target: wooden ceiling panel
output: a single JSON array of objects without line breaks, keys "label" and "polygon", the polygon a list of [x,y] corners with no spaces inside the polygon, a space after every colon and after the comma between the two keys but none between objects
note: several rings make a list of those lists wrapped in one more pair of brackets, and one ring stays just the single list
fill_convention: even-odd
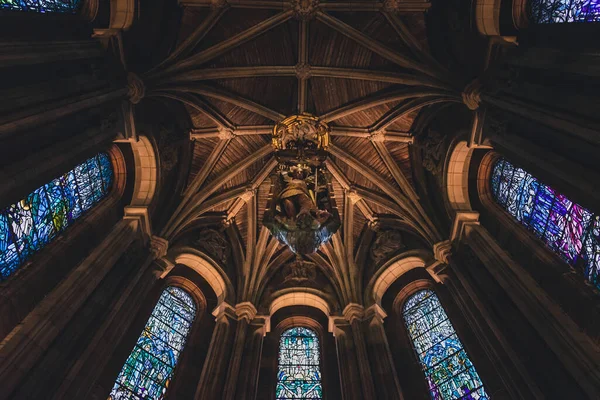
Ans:
[{"label": "wooden ceiling panel", "polygon": [[355,206],[354,207],[354,212],[353,233],[352,231],[355,247],[358,243],[358,239],[360,235],[367,220],[359,209]]},{"label": "wooden ceiling panel", "polygon": [[295,105],[297,94],[297,88],[298,82],[296,77],[258,77],[256,78],[232,79],[220,80],[216,81],[218,85],[230,91],[238,94],[257,103],[264,105],[276,111],[285,115],[291,115],[295,110]]},{"label": "wooden ceiling panel", "polygon": [[193,126],[197,128],[216,127],[215,123],[203,113],[192,107],[186,104],[185,106],[189,113],[192,121]]},{"label": "wooden ceiling panel", "polygon": [[402,171],[409,182],[414,186],[413,181],[411,163],[410,155],[409,150],[409,144],[396,142],[386,141],[385,143],[388,150],[395,161]]},{"label": "wooden ceiling panel", "polygon": [[[229,144],[221,156],[208,177],[207,181],[209,182],[215,179],[225,171],[232,166],[249,156],[255,151],[268,144],[268,138],[261,135],[250,135],[246,136],[238,136],[231,140]],[[248,175],[248,168],[242,172]],[[242,183],[248,181],[251,177],[243,181],[239,181]]]},{"label": "wooden ceiling panel", "polygon": [[247,218],[247,205],[244,205],[235,218],[235,221],[240,233],[242,238],[242,243],[244,247],[248,239],[247,238],[248,221]]},{"label": "wooden ceiling panel", "polygon": [[181,43],[183,41],[192,34],[196,27],[200,25],[210,11],[209,9],[197,7],[185,7],[181,18],[180,29],[178,35],[177,43]]},{"label": "wooden ceiling panel", "polygon": [[203,166],[206,160],[214,148],[219,139],[215,138],[206,139],[198,140],[194,142],[193,154],[188,182],[192,182],[195,177]]},{"label": "wooden ceiling panel", "polygon": [[212,98],[205,97],[205,100],[210,103],[218,109],[233,123],[239,125],[257,125],[272,124],[271,120],[267,118],[250,111],[227,102]]},{"label": "wooden ceiling panel", "polygon": [[[330,155],[330,159],[336,164],[345,175],[351,184],[376,192],[380,194],[385,194],[382,190],[369,180],[357,171],[335,157]],[[338,207],[343,206],[343,205],[338,203]]]},{"label": "wooden ceiling panel", "polygon": [[335,125],[358,127],[369,127],[375,123],[390,110],[400,103],[400,101],[394,101],[396,102],[391,102],[370,108],[366,110],[348,115],[342,118],[335,120]]}]

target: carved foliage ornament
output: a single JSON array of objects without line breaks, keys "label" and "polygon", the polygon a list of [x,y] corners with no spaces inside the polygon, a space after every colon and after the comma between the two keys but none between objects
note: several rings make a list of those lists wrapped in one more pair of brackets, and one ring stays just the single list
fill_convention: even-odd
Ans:
[{"label": "carved foliage ornament", "polygon": [[376,237],[370,250],[371,257],[375,264],[377,264],[386,259],[393,254],[405,247],[402,240],[402,234],[396,230],[381,230],[377,232]]},{"label": "carved foliage ornament", "polygon": [[200,231],[194,245],[222,264],[226,265],[231,253],[231,248],[223,233],[213,229],[207,229]]},{"label": "carved foliage ornament", "polygon": [[438,175],[442,172],[445,146],[445,138],[439,133],[433,130],[429,130],[426,138],[422,141],[421,146],[423,153],[423,159],[422,164],[425,169],[434,175]]},{"label": "carved foliage ornament", "polygon": [[294,13],[294,15],[297,19],[308,20],[314,18],[314,17],[319,7],[320,0],[291,0],[291,8]]}]

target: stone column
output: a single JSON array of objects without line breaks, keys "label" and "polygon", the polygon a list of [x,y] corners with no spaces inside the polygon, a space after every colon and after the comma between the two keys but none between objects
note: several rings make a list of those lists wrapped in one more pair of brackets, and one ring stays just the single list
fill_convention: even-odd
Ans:
[{"label": "stone column", "polygon": [[371,364],[377,399],[402,400],[403,396],[387,339],[387,336],[383,325],[384,319],[387,315],[383,309],[378,305],[374,304],[365,311],[365,315],[364,322],[366,330],[365,334],[369,356]]},{"label": "stone column", "polygon": [[269,323],[269,316],[256,316],[247,328],[246,342],[240,370],[242,372],[239,377],[237,386],[235,400],[251,400],[255,399],[257,391],[259,374],[260,369],[263,345],[263,340],[266,334],[270,330]]},{"label": "stone column", "polygon": [[336,346],[338,365],[340,377],[340,386],[343,400],[359,400],[363,399],[362,391],[360,382],[361,378],[357,363],[352,328],[348,322],[344,318],[338,317],[332,317],[330,324],[330,328],[334,334]]},{"label": "stone column", "polygon": [[253,304],[249,302],[243,302],[236,305],[235,311],[238,318],[233,344],[233,348],[228,370],[226,382],[223,395],[223,400],[232,400],[235,398],[238,382],[239,373],[245,346],[246,336],[248,332],[249,325],[256,315],[257,311]]},{"label": "stone column", "polygon": [[475,223],[468,223],[460,230],[464,232],[464,240],[483,264],[489,273],[503,289],[514,304],[525,317],[571,374],[573,378],[587,395],[593,398],[600,392],[600,350],[596,344],[591,341],[548,295],[524,269],[508,256],[506,252],[500,248],[484,227]]},{"label": "stone column", "polygon": [[111,232],[81,264],[76,268],[47,296],[34,309],[0,344],[0,378],[3,383],[3,389],[0,395],[0,399],[11,399],[11,393],[17,389],[27,375],[36,365],[51,345],[55,338],[59,335],[113,267],[120,259],[135,239],[142,239],[145,234],[140,228],[142,224],[139,218],[124,218],[115,226]]},{"label": "stone column", "polygon": [[76,398],[90,398],[89,394],[97,380],[99,371],[103,371],[113,354],[115,346],[119,343],[130,326],[132,320],[131,316],[136,314],[148,296],[148,294],[157,281],[166,275],[175,266],[170,261],[164,258],[168,247],[168,241],[162,238],[154,236],[151,242],[150,252],[142,258],[135,274],[124,291],[120,295],[84,352],[71,369],[54,397],[55,399]]},{"label": "stone column", "polygon": [[233,334],[237,319],[234,307],[223,301],[213,312],[216,318],[216,322],[206,359],[195,396],[195,400],[217,399],[222,397],[225,378],[230,360],[231,348],[231,343],[233,338]]},{"label": "stone column", "polygon": [[355,346],[359,372],[360,374],[363,397],[364,400],[375,399],[375,392],[368,355],[364,336],[361,323],[364,316],[364,307],[355,303],[350,303],[345,308],[343,312],[344,318],[349,321]]},{"label": "stone column", "polygon": [[70,41],[30,42],[21,42],[13,41],[0,43],[0,65],[7,67],[49,63],[58,61],[63,62],[99,58],[103,57],[104,51],[97,41],[90,39],[91,40]]}]

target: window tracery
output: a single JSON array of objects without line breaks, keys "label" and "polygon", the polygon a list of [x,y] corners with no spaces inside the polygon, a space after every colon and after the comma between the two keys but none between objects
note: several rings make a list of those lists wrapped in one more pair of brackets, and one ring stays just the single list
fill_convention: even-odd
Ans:
[{"label": "window tracery", "polygon": [[0,0],[0,10],[21,11],[43,13],[74,13],[77,11],[80,1],[78,0]]},{"label": "window tracery", "polygon": [[316,333],[310,329],[302,327],[294,327],[283,332],[280,339],[279,358],[279,367],[276,390],[276,400],[299,399],[322,399],[322,389],[320,367],[320,355],[319,340]]},{"label": "window tracery", "polygon": [[425,375],[431,398],[435,400],[463,399],[476,400],[489,399],[482,382],[467,354],[439,300],[434,292],[430,290],[421,290],[409,297],[403,308],[403,317],[412,343]]},{"label": "window tracery", "polygon": [[534,22],[540,24],[563,23],[588,22],[600,22],[600,2],[597,0],[532,0],[530,4],[531,6],[531,16]]},{"label": "window tracery", "polygon": [[491,189],[495,201],[518,221],[531,231],[551,249],[568,263],[575,266],[581,259],[586,279],[599,288],[600,260],[600,216],[591,212],[543,183],[521,168],[514,166],[502,157],[494,165],[491,176]]},{"label": "window tracery", "polygon": [[114,177],[113,168],[108,154],[100,153],[78,165],[68,172],[35,190],[23,199],[0,211],[0,281],[5,280],[35,253],[41,249],[72,224],[77,219],[101,200],[109,193]]},{"label": "window tracery", "polygon": [[164,290],[135,346],[121,370],[107,400],[143,399],[154,400],[163,399],[173,376],[178,359],[186,343],[191,326],[196,314],[196,306],[191,296],[185,290],[171,286]]}]

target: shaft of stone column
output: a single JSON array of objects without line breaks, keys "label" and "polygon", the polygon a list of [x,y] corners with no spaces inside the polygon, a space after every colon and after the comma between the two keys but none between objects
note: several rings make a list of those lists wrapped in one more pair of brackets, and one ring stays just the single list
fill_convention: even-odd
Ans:
[{"label": "shaft of stone column", "polygon": [[375,399],[375,391],[368,355],[360,321],[356,318],[354,318],[351,323],[352,332],[356,348],[356,353],[363,391],[363,395],[365,400]]},{"label": "shaft of stone column", "polygon": [[347,322],[342,323],[336,323],[334,329],[338,366],[340,377],[340,386],[342,393],[343,400],[362,400],[362,392],[360,384],[360,375],[357,369],[357,364],[354,350],[352,334],[349,332],[351,328]]},{"label": "shaft of stone column", "polygon": [[246,338],[246,344],[240,370],[243,371],[238,380],[235,399],[238,400],[252,400],[255,398],[257,389],[260,367],[262,353],[263,341],[265,333],[265,325],[264,321],[250,324]]},{"label": "shaft of stone column", "polygon": [[248,323],[247,319],[243,318],[238,321],[234,338],[232,354],[230,360],[226,383],[225,385],[223,397],[224,400],[231,400],[235,399],[239,373],[244,351],[246,336],[248,329]]},{"label": "shaft of stone column", "polygon": [[222,397],[224,382],[224,378],[229,364],[231,351],[231,342],[233,331],[233,326],[237,318],[235,311],[232,306],[226,303],[223,303],[212,313],[216,315],[216,322],[198,386],[194,399],[196,400],[217,399]]},{"label": "shaft of stone column", "polygon": [[[0,358],[3,362],[0,367],[0,377],[3,383],[3,389],[0,394],[0,399],[9,399],[22,380],[49,348],[53,341],[64,328],[112,268],[124,254],[136,237],[135,233],[138,229],[139,221],[130,219],[120,221],[111,232],[79,266],[74,270],[45,298],[36,307],[0,344]],[[25,352],[28,357],[22,357]]]}]

